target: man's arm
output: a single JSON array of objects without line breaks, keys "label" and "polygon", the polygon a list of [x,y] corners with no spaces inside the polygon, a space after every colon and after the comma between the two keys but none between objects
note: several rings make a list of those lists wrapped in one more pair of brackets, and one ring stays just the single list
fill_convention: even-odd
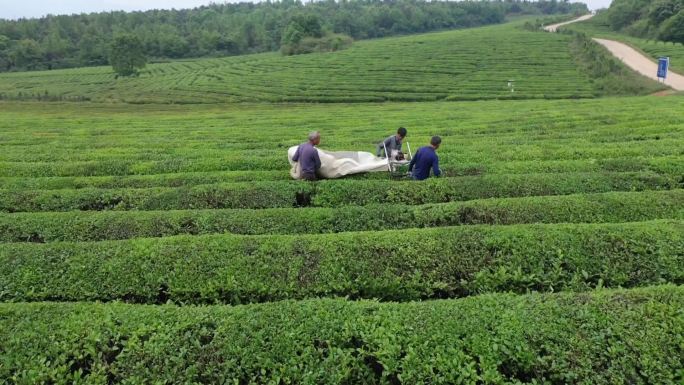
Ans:
[{"label": "man's arm", "polygon": [[315,163],[315,168],[316,170],[320,169],[321,165],[320,157],[319,156],[318,151],[315,147],[313,156]]},{"label": "man's arm", "polygon": [[408,171],[410,172],[412,171],[414,166],[417,161],[417,160],[420,155],[420,150],[418,150],[414,156],[412,158],[409,164]]},{"label": "man's arm", "polygon": [[439,158],[435,153],[435,157],[433,161],[433,174],[435,177],[439,177],[441,175],[441,171],[439,167]]},{"label": "man's arm", "polygon": [[301,146],[298,146],[296,151],[292,159],[294,162],[298,162],[299,160],[300,154],[300,150]]},{"label": "man's arm", "polygon": [[[378,146],[378,156],[380,156],[379,154],[384,153],[385,157],[387,157],[391,156],[391,152],[392,146],[391,148],[392,141],[392,137],[388,137]],[[387,149],[387,151],[384,150]]]}]

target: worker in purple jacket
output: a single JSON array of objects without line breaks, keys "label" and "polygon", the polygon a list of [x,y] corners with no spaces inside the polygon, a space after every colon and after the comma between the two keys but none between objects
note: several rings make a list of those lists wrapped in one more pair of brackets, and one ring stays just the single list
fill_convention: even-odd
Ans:
[{"label": "worker in purple jacket", "polygon": [[317,171],[321,168],[321,163],[317,149],[314,146],[320,145],[320,134],[317,130],[309,134],[308,141],[300,145],[297,149],[292,159],[294,162],[299,162],[301,178],[308,181],[315,181],[317,178]]},{"label": "worker in purple jacket", "polygon": [[426,146],[419,148],[415,155],[410,161],[408,170],[414,180],[422,180],[427,179],[430,175],[430,169],[432,168],[434,177],[437,177],[441,175],[441,171],[439,168],[439,159],[435,151],[440,147],[441,139],[439,136],[433,136],[430,142],[430,146]]}]

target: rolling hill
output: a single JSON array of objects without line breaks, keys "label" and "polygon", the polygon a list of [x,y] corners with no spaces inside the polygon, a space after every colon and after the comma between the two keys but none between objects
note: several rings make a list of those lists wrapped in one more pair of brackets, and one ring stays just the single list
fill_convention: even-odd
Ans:
[{"label": "rolling hill", "polygon": [[[0,99],[83,100],[103,102],[158,103],[291,102],[358,102],[549,98],[587,98],[604,95],[607,91],[599,89],[570,53],[570,36],[525,31],[519,21],[503,25],[357,42],[348,50],[331,53],[323,53],[286,57],[273,53],[224,58],[181,61],[149,65],[138,78],[116,78],[109,67],[99,67],[49,71],[0,74]],[[645,85],[640,90],[641,94],[653,91],[658,85]],[[515,92],[509,91],[508,82],[515,79]],[[623,82],[637,83],[629,73]]]}]

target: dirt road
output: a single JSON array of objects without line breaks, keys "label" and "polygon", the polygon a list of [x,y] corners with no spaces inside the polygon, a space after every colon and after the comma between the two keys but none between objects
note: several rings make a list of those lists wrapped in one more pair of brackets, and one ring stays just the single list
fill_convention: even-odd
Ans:
[{"label": "dirt road", "polygon": [[[652,79],[657,80],[657,65],[652,59],[645,56],[639,52],[627,45],[616,41],[611,40],[594,38],[593,40],[607,48],[611,53],[623,62],[629,67],[641,74]],[[669,71],[666,79],[665,84],[678,91],[684,91],[684,76],[678,74],[671,71]]]},{"label": "dirt road", "polygon": [[[625,44],[613,40],[594,38],[593,40],[605,47],[616,57],[633,70],[651,79],[658,80],[657,75],[657,63],[652,59],[645,56],[636,50]],[[673,89],[679,91],[684,91],[684,76],[673,72],[669,71],[666,79],[664,83]],[[555,24],[544,27],[547,32],[556,32],[559,27],[569,24],[589,19],[594,16],[589,14],[567,22]]]},{"label": "dirt road", "polygon": [[591,14],[587,14],[589,15],[585,15],[573,20],[561,23],[551,25],[544,27],[544,31],[545,30],[549,32],[557,32],[557,29],[562,26],[565,25],[581,21],[590,19],[595,15]]}]

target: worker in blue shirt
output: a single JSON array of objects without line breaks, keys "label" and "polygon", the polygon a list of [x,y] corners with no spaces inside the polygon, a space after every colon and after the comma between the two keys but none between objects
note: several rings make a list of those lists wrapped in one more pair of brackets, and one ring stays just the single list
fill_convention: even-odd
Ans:
[{"label": "worker in blue shirt", "polygon": [[430,146],[426,146],[419,148],[415,155],[410,161],[408,171],[414,180],[426,180],[430,175],[430,169],[432,168],[434,177],[438,177],[442,174],[439,168],[439,159],[435,151],[440,147],[441,139],[439,136],[433,136],[430,142]]}]

